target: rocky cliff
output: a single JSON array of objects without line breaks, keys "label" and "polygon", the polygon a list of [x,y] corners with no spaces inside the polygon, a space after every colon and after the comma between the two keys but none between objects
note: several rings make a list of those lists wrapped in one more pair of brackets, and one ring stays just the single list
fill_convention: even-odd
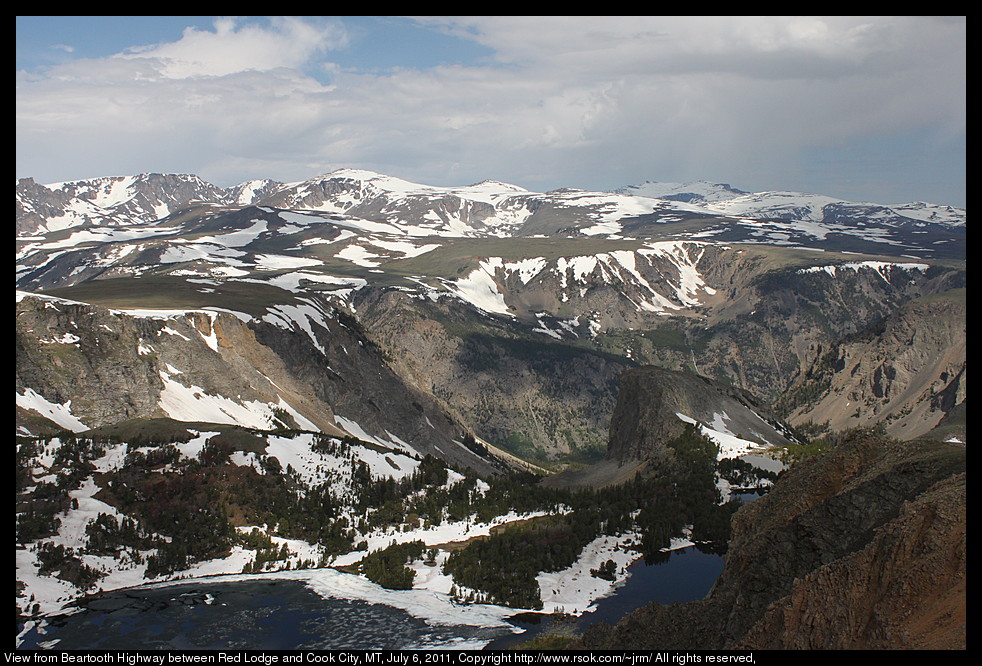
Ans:
[{"label": "rocky cliff", "polygon": [[664,452],[666,442],[680,435],[686,423],[694,421],[749,441],[756,441],[762,445],[783,446],[788,445],[790,433],[769,410],[748,392],[701,376],[649,366],[628,371],[621,376],[618,400],[611,421],[607,458],[621,460],[643,460],[657,458]]},{"label": "rocky cliff", "polygon": [[843,339],[806,370],[795,389],[804,394],[815,394],[817,398],[797,407],[789,419],[798,423],[809,421],[827,425],[833,430],[882,422],[890,435],[903,439],[910,439],[925,435],[966,401],[967,302],[965,289],[958,289],[913,300],[861,333]]},{"label": "rocky cliff", "polygon": [[545,486],[573,488],[600,488],[624,483],[640,473],[666,474],[671,477],[678,472],[679,455],[672,442],[680,438],[690,424],[715,443],[717,459],[733,459],[762,447],[784,447],[797,440],[792,429],[776,417],[770,409],[748,392],[703,376],[652,366],[642,366],[625,371],[620,377],[616,403],[611,416],[605,458],[582,468],[566,470],[542,481]]},{"label": "rocky cliff", "polygon": [[790,468],[765,497],[741,508],[733,517],[731,538],[722,575],[705,600],[667,607],[654,603],[622,619],[615,627],[599,624],[587,630],[578,646],[593,649],[723,649],[806,648],[810,649],[959,648],[966,647],[966,479],[964,446],[930,441],[896,442],[868,430],[854,430],[829,452]]},{"label": "rocky cliff", "polygon": [[873,261],[812,267],[774,266],[775,256],[769,252],[744,259],[744,274],[731,277],[732,285],[711,311],[705,323],[689,327],[686,334],[693,352],[693,363],[701,374],[720,379],[724,378],[774,404],[799,386],[813,366],[835,345],[874,329],[905,303],[915,299],[965,287],[965,274],[919,264],[890,264]]},{"label": "rocky cliff", "polygon": [[629,359],[616,357],[579,345],[557,343],[506,320],[498,321],[472,313],[451,299],[438,302],[413,298],[403,292],[364,289],[355,302],[359,318],[385,348],[395,369],[415,386],[432,395],[474,429],[479,436],[525,459],[540,461],[558,458],[569,460],[595,460],[603,456],[620,374],[634,365]]}]

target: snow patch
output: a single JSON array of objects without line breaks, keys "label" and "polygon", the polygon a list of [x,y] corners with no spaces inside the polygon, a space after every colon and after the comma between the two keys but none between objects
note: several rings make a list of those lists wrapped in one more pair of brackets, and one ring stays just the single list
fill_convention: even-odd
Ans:
[{"label": "snow patch", "polygon": [[866,261],[822,266],[816,266],[800,269],[796,272],[803,274],[824,272],[835,278],[839,270],[851,270],[858,273],[861,269],[870,269],[876,271],[882,279],[889,282],[889,273],[895,269],[924,272],[928,270],[929,265],[921,263],[902,263],[875,261]]},{"label": "snow patch", "polygon": [[71,399],[63,404],[54,403],[46,399],[31,388],[25,388],[22,393],[16,393],[16,405],[24,409],[36,412],[63,428],[76,432],[80,432],[90,429],[81,421],[71,413]]},{"label": "snow patch", "polygon": [[272,427],[273,415],[271,405],[257,401],[247,401],[240,403],[225,397],[207,394],[202,388],[194,385],[186,386],[172,379],[168,372],[160,369],[159,374],[164,385],[160,395],[158,406],[170,417],[179,421],[199,421],[203,422],[236,425],[265,430]]},{"label": "snow patch", "polygon": [[493,257],[479,262],[479,268],[474,269],[466,278],[462,278],[451,284],[451,290],[458,296],[481,310],[489,313],[505,315],[510,317],[514,316],[509,310],[494,278],[495,270],[503,267],[503,260],[499,257]]},{"label": "snow patch", "polygon": [[730,418],[724,413],[714,415],[713,427],[707,426],[688,416],[677,412],[676,416],[683,421],[697,426],[702,434],[719,445],[718,461],[719,460],[739,457],[761,447],[758,443],[740,438],[730,432],[726,427],[724,421]]}]

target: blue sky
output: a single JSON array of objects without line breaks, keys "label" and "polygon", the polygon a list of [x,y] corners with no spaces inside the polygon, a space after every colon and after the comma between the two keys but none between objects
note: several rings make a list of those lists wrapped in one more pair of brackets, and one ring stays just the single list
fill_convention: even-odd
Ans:
[{"label": "blue sky", "polygon": [[542,191],[564,186],[603,190],[646,181],[711,180],[746,190],[797,190],[885,204],[919,200],[965,206],[966,147],[966,21],[962,17],[51,17],[16,18],[17,176],[48,182],[150,171],[194,173],[222,187],[260,176],[295,182],[345,166],[368,169],[431,185],[462,185],[491,178]]},{"label": "blue sky", "polygon": [[[17,17],[17,70],[39,71],[45,67],[81,58],[107,58],[135,46],[179,41],[186,28],[192,27],[200,31],[214,31],[215,17],[187,16],[37,16],[33,17]],[[386,71],[396,67],[426,68],[454,64],[474,64],[492,54],[492,50],[475,42],[425,27],[408,18],[367,16],[334,19],[345,27],[346,45],[332,52],[331,60],[346,68],[368,72]],[[309,73],[319,78],[318,69],[314,65]]]}]

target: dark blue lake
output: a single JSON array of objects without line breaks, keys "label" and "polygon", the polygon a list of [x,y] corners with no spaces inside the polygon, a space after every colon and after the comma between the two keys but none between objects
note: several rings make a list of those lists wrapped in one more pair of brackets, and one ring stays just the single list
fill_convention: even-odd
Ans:
[{"label": "dark blue lake", "polygon": [[[598,622],[615,623],[624,616],[653,601],[663,604],[680,603],[702,599],[712,588],[723,569],[723,558],[718,555],[700,552],[695,546],[669,552],[667,561],[655,564],[647,564],[641,559],[629,567],[630,577],[615,593],[596,602],[596,610],[582,615],[576,622],[576,632],[580,633],[588,626]],[[553,625],[553,620],[547,616],[536,618],[529,614],[515,618],[516,623],[527,630],[523,633],[504,635],[490,643],[485,649],[504,649],[528,640],[537,634],[549,630]]]}]

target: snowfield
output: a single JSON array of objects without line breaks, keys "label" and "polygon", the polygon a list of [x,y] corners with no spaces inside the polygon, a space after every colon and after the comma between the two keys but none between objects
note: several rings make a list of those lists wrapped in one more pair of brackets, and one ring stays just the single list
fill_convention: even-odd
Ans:
[{"label": "snowfield", "polygon": [[32,410],[51,420],[60,426],[74,432],[80,432],[90,429],[71,413],[71,401],[61,404],[52,403],[30,388],[26,388],[23,393],[16,393],[16,405],[27,410]]},{"label": "snowfield", "polygon": [[725,412],[721,414],[714,414],[714,420],[710,427],[692,418],[680,413],[676,413],[677,417],[683,421],[697,426],[701,433],[719,445],[718,460],[740,457],[762,447],[759,443],[739,438],[728,430],[725,421],[729,418]]}]

